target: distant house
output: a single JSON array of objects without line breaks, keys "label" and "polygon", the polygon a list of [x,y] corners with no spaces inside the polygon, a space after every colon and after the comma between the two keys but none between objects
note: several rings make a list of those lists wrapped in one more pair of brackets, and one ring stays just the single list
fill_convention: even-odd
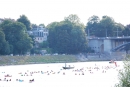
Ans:
[{"label": "distant house", "polygon": [[34,41],[38,43],[42,43],[42,42],[47,40],[48,33],[48,29],[44,28],[42,27],[44,26],[39,26],[37,27],[31,29],[33,30],[29,31],[28,30],[28,34],[34,36]]}]

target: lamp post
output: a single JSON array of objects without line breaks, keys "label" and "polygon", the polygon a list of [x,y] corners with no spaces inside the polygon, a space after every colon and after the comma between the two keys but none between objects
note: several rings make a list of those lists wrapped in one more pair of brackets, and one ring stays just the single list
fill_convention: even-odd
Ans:
[{"label": "lamp post", "polygon": [[116,32],[117,38],[119,34],[119,32],[123,32],[118,30],[118,27],[117,29],[116,27],[117,31],[113,31]]}]

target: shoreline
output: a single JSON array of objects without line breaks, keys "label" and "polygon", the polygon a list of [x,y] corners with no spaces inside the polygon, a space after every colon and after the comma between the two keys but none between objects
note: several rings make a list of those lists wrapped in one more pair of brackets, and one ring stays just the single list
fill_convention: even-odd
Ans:
[{"label": "shoreline", "polygon": [[[58,62],[52,63],[54,62],[50,63],[52,62],[48,63],[42,62],[44,63],[31,63],[19,64],[10,64],[0,65],[0,67],[3,66],[18,66],[25,65],[29,65],[42,64],[55,64],[66,63],[64,62]],[[111,61],[79,61],[75,62],[65,62],[68,63],[79,63],[92,62],[108,62],[109,63]],[[123,60],[119,61],[116,62],[123,62]]]},{"label": "shoreline", "polygon": [[[0,56],[0,66],[5,66],[18,65],[22,65],[37,64],[45,64],[60,63],[71,63],[86,62],[96,62],[107,61],[114,60],[114,59],[115,58],[111,59],[112,58],[107,59],[103,58],[105,57],[101,58],[96,57],[98,56],[92,57],[92,58],[88,56],[88,57],[76,55],[52,55],[50,56]],[[114,61],[123,61],[123,57],[122,60],[116,60]]]}]

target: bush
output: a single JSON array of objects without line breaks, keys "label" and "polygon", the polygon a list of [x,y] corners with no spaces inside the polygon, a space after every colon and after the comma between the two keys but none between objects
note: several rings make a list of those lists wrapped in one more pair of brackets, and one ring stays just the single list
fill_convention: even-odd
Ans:
[{"label": "bush", "polygon": [[124,69],[119,72],[119,83],[116,85],[114,86],[119,87],[130,87],[130,57],[126,57],[128,58],[124,61]]}]

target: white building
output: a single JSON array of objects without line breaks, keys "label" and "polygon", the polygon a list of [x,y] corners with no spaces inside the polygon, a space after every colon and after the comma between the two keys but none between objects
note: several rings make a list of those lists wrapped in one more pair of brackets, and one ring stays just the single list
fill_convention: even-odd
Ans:
[{"label": "white building", "polygon": [[39,26],[35,28],[34,28],[30,31],[28,31],[29,35],[33,35],[34,37],[35,42],[41,43],[42,42],[47,40],[48,33],[48,29],[44,28],[42,27],[44,26]]}]

